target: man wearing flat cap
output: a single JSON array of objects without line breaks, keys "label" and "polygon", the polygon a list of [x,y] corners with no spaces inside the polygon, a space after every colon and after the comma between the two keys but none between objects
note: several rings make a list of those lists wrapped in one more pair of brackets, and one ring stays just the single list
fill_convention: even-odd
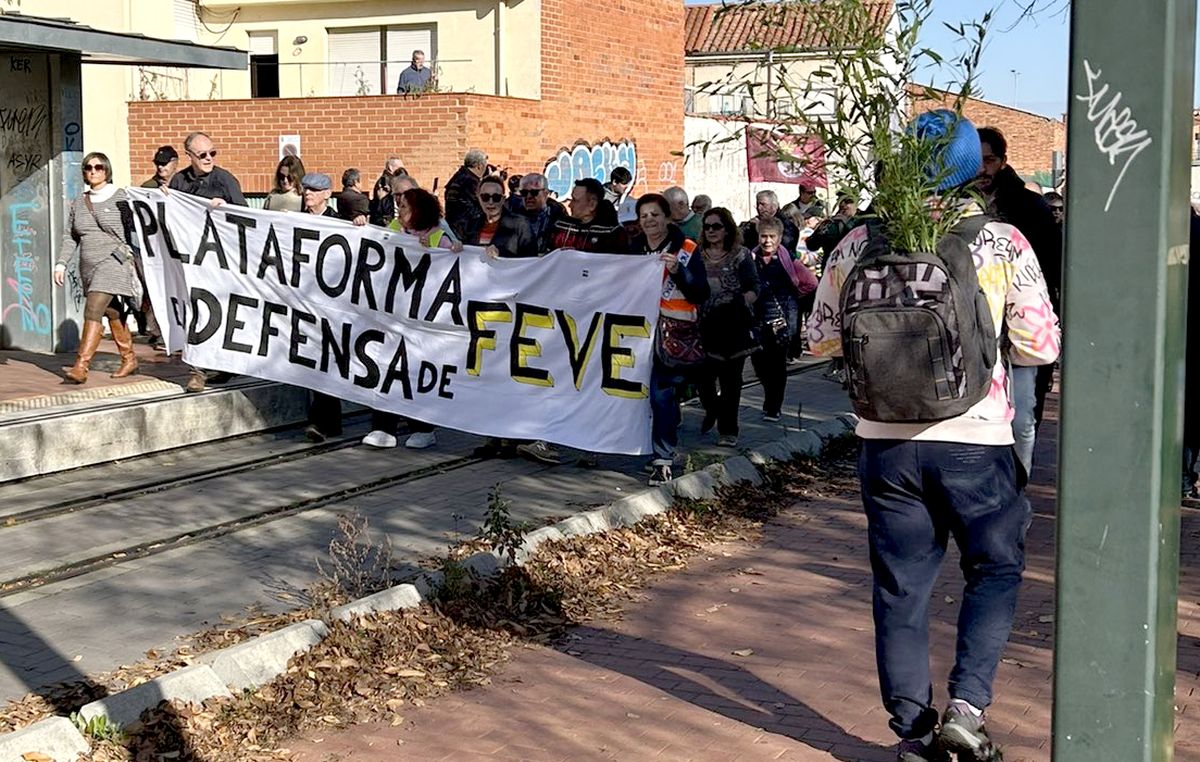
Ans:
[{"label": "man wearing flat cap", "polygon": [[332,191],[332,181],[328,175],[321,173],[306,173],[301,180],[301,186],[304,211],[307,213],[333,217],[338,216],[328,204]]}]

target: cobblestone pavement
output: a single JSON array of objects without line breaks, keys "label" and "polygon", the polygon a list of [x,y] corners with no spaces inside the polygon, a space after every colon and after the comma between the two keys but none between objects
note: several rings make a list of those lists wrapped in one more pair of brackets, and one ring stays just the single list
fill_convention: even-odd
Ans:
[{"label": "cobblestone pavement", "polygon": [[[291,746],[302,762],[393,760],[772,760],[892,762],[894,742],[879,703],[874,661],[864,518],[856,499],[797,504],[768,526],[762,544],[737,543],[713,548],[687,570],[661,577],[619,622],[592,622],[557,649],[533,647],[519,651],[490,687],[452,695],[408,712],[401,727],[367,726],[300,739]],[[1053,619],[1054,492],[1052,488],[1055,426],[1047,422],[1039,448],[1041,463],[1030,491],[1036,514],[1029,538],[1029,565],[1013,635],[998,675],[990,723],[1008,762],[1049,761]],[[1200,511],[1185,511],[1181,606],[1176,760],[1200,760],[1200,677],[1200,557]],[[933,598],[934,677],[942,682],[952,663],[954,624],[961,588],[956,557],[950,554]],[[944,686],[938,686],[937,701],[946,701]],[[750,657],[733,654],[751,648]]]},{"label": "cobblestone pavement", "polygon": [[[472,535],[481,523],[490,490],[499,483],[516,519],[536,521],[568,515],[616,500],[645,487],[644,458],[601,456],[597,468],[580,468],[572,453],[563,465],[549,466],[520,459],[458,463],[482,442],[479,437],[439,430],[437,447],[427,450],[375,450],[356,444],[367,429],[361,415],[347,430],[347,446],[295,460],[285,460],[183,486],[129,497],[112,496],[112,489],[231,467],[267,456],[289,456],[310,447],[296,430],[201,445],[3,486],[0,504],[0,581],[55,567],[69,561],[111,554],[127,547],[264,511],[421,468],[429,469],[422,479],[389,485],[219,537],[142,558],[117,558],[112,566],[0,598],[0,701],[53,682],[74,679],[136,661],[150,648],[169,649],[175,637],[199,630],[258,601],[271,610],[285,608],[277,592],[302,587],[315,577],[314,559],[325,551],[340,513],[357,510],[392,541],[398,560],[409,565],[442,552],[452,538]],[[803,401],[806,421],[822,420],[848,410],[843,391],[816,367],[790,379],[786,408],[794,429],[797,406]],[[747,447],[781,438],[785,424],[760,422],[761,389],[749,386],[742,395],[742,446]],[[6,515],[26,507],[107,495],[81,510],[17,526],[3,526]],[[711,438],[696,435],[701,415],[695,405],[686,406],[682,446],[705,460],[731,455],[714,447]]]}]

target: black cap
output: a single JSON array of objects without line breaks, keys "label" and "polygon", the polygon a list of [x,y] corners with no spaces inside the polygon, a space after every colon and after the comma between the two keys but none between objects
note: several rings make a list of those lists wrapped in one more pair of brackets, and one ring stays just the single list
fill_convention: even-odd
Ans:
[{"label": "black cap", "polygon": [[153,157],[153,163],[156,165],[164,165],[173,160],[178,160],[178,154],[175,148],[169,145],[165,145],[158,148]]}]

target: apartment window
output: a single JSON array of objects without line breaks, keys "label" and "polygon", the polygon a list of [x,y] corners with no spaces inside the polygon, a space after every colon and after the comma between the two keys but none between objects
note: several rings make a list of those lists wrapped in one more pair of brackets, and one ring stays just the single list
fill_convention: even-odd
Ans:
[{"label": "apartment window", "polygon": [[199,38],[200,24],[197,14],[197,5],[195,0],[173,0],[174,39],[197,42]]},{"label": "apartment window", "polygon": [[433,27],[399,26],[388,26],[386,30],[386,45],[384,58],[387,62],[385,69],[385,92],[394,93],[401,72],[410,65],[413,52],[419,49],[425,53],[427,67],[434,68]]},{"label": "apartment window", "polygon": [[276,98],[280,96],[279,78],[280,68],[277,47],[277,33],[273,31],[254,31],[248,33],[249,41],[251,84],[251,98]]},{"label": "apartment window", "polygon": [[401,71],[409,64],[413,50],[424,50],[428,62],[432,62],[434,55],[434,27],[383,26],[366,28],[328,29],[328,58],[327,71],[329,95],[375,95],[393,93]]},{"label": "apartment window", "polygon": [[742,95],[734,93],[728,93],[724,94],[711,94],[709,101],[709,110],[711,114],[731,115],[743,113],[744,104]]}]

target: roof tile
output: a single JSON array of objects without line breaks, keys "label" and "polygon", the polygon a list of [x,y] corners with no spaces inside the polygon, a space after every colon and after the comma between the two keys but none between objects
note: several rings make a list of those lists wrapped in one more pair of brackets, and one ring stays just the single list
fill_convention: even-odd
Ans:
[{"label": "roof tile", "polygon": [[[834,40],[829,28],[822,28],[817,15],[821,11],[822,0],[783,0],[776,3],[753,2],[743,5],[736,3],[686,6],[685,27],[685,54],[719,54],[778,48],[788,48],[798,51],[829,49],[845,42]],[[872,24],[882,31],[893,12],[893,0],[866,0]]]}]

